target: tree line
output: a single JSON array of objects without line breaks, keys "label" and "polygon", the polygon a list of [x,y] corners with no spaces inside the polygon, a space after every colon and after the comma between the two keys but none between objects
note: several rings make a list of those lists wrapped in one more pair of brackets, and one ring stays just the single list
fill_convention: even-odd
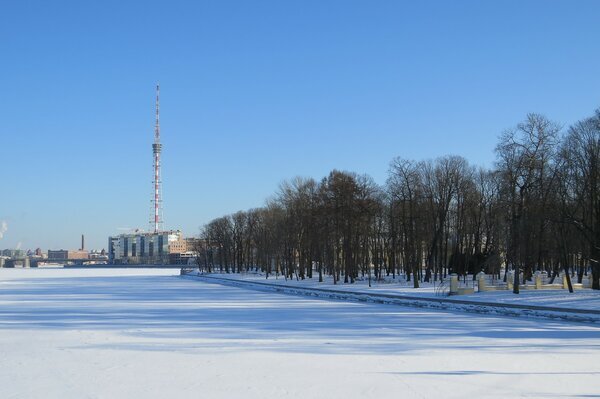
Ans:
[{"label": "tree line", "polygon": [[334,282],[353,283],[358,277],[378,280],[384,276],[401,276],[418,288],[421,282],[440,281],[452,272],[464,276],[482,271],[506,279],[507,270],[515,270],[514,292],[519,293],[519,274],[529,281],[537,270],[548,272],[554,279],[562,270],[567,274],[570,291],[572,277],[581,282],[584,275],[591,273],[593,289],[600,289],[600,109],[595,114],[564,129],[558,124],[539,114],[528,114],[522,122],[502,133],[495,149],[496,160],[493,169],[476,167],[460,156],[450,155],[431,160],[414,160],[398,157],[391,161],[386,183],[381,187],[368,175],[336,170],[321,180],[297,177],[281,184],[277,193],[264,207],[239,212],[212,220],[202,228],[198,259],[199,267],[208,271],[237,272],[255,270],[297,279],[332,276]]}]

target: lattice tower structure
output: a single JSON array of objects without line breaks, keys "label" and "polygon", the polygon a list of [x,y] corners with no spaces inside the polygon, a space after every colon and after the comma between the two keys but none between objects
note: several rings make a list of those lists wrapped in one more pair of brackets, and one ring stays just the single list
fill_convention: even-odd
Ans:
[{"label": "lattice tower structure", "polygon": [[152,206],[151,229],[156,233],[162,231],[163,227],[162,187],[161,172],[161,159],[162,145],[160,141],[159,99],[160,90],[158,83],[156,89],[156,117],[154,133],[154,141],[152,145],[153,155],[153,187]]}]

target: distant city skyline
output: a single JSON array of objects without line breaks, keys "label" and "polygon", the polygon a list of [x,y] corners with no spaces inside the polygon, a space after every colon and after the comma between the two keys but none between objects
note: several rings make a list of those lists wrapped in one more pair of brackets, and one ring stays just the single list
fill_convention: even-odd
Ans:
[{"label": "distant city skyline", "polygon": [[196,235],[203,224],[222,215],[263,205],[282,181],[301,176],[321,179],[334,168],[369,174],[380,184],[385,183],[389,162],[396,156],[421,160],[456,153],[475,165],[492,167],[498,134],[522,121],[528,112],[538,112],[567,127],[600,107],[600,56],[597,51],[599,3],[595,1],[413,2],[384,1],[375,3],[351,1],[285,3],[279,2],[169,2],[106,2],[91,4],[70,1],[58,3],[34,2],[5,4],[0,18],[2,95],[0,99],[0,248],[76,249],[84,233],[88,249],[106,249],[108,237],[134,228],[149,229],[156,82],[161,84],[161,139],[165,229],[180,229],[188,236]]}]

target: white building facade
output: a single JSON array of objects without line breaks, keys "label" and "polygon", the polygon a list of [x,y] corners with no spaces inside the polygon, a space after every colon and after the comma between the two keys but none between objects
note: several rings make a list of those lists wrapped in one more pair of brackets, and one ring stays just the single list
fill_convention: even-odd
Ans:
[{"label": "white building facade", "polygon": [[138,232],[129,234],[122,234],[118,236],[109,237],[108,242],[108,249],[109,262],[113,264],[170,264],[170,254],[177,253],[185,251],[184,245],[185,241],[180,230],[175,230],[153,233]]}]

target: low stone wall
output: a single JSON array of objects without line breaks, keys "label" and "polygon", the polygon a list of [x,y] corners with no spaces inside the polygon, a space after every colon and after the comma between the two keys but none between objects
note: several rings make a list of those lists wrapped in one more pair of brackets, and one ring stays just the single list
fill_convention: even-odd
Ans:
[{"label": "low stone wall", "polygon": [[[567,276],[563,273],[556,279],[560,283],[545,284],[544,281],[548,279],[544,274],[538,271],[534,276],[534,284],[520,284],[519,288],[525,290],[535,289],[536,290],[545,290],[568,289]],[[502,290],[513,290],[515,276],[514,271],[507,272],[507,280],[505,285],[504,283],[493,285],[488,285],[488,277],[482,272],[476,275],[477,287],[477,292],[495,291]],[[475,288],[459,287],[458,274],[450,274],[450,295],[459,295],[472,294]],[[572,283],[572,287],[577,290],[591,288],[591,278],[586,278],[583,283]],[[523,281],[522,274],[520,280]]]}]

